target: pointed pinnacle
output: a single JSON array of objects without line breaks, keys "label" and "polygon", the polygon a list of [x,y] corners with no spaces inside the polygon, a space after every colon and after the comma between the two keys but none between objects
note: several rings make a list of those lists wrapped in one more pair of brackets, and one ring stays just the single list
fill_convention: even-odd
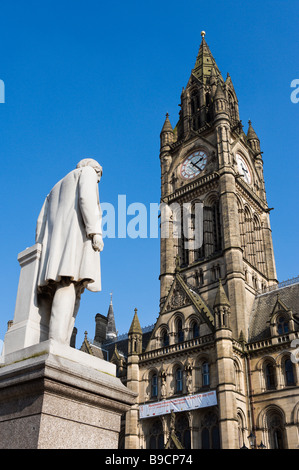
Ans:
[{"label": "pointed pinnacle", "polygon": [[173,129],[169,119],[169,115],[167,111],[166,116],[166,118],[162,129],[161,132],[161,133],[166,132],[173,132]]},{"label": "pointed pinnacle", "polygon": [[250,140],[259,140],[256,133],[253,128],[252,125],[251,120],[249,120],[248,123],[249,125],[247,135],[247,139]]},{"label": "pointed pinnacle", "polygon": [[142,330],[140,324],[137,314],[137,308],[135,308],[134,311],[135,312],[134,315],[133,320],[131,326],[129,330],[129,333],[137,333],[142,334]]},{"label": "pointed pinnacle", "polygon": [[219,284],[215,300],[214,305],[214,307],[221,305],[225,305],[230,306],[230,304],[225,292],[220,278],[219,280]]}]

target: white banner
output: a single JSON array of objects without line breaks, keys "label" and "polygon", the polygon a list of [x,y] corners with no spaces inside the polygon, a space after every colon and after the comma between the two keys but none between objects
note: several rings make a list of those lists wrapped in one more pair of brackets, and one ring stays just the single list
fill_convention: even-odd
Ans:
[{"label": "white banner", "polygon": [[139,407],[139,418],[145,418],[167,414],[171,413],[171,411],[178,412],[191,410],[204,407],[215,406],[217,403],[216,391],[210,391],[205,393],[185,396],[153,403],[146,404]]}]

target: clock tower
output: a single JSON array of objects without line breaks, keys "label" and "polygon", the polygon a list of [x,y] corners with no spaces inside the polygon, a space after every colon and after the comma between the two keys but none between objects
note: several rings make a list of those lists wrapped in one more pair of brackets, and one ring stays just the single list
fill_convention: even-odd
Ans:
[{"label": "clock tower", "polygon": [[[193,70],[186,87],[182,89],[179,117],[176,127],[172,127],[168,113],[160,137],[161,187],[161,202],[165,205],[169,218],[161,220],[161,234],[168,223],[167,236],[161,235],[160,304],[162,309],[178,271],[189,287],[197,291],[207,305],[213,306],[220,278],[231,307],[231,325],[233,336],[237,339],[240,335],[246,339],[250,312],[257,292],[277,283],[269,215],[270,210],[267,203],[263,173],[263,162],[260,142],[250,122],[246,135],[239,114],[238,100],[230,75],[224,80],[202,32],[202,40]],[[190,207],[190,215],[185,224],[183,205]],[[196,224],[196,202],[203,209]],[[197,230],[202,232],[198,238],[203,242],[199,245],[193,242]]]}]

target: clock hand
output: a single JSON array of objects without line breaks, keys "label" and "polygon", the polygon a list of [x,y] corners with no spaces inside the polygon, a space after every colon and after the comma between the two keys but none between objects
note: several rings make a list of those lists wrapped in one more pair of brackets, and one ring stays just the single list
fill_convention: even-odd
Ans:
[{"label": "clock hand", "polygon": [[[196,163],[195,165],[195,163],[191,161],[191,164],[197,168],[197,169],[201,170],[197,165]],[[197,161],[197,163],[198,163],[198,162]]]},{"label": "clock hand", "polygon": [[197,164],[203,160],[203,157],[200,157],[202,158],[198,158],[200,159],[195,163],[191,161],[191,163],[194,167],[195,166],[200,170],[202,169],[198,167]]}]

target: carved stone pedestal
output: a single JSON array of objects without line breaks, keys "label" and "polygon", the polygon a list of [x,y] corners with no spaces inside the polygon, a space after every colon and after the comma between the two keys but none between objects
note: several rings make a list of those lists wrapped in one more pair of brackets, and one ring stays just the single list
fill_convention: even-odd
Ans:
[{"label": "carved stone pedestal", "polygon": [[118,447],[121,415],[128,410],[135,401],[136,395],[123,385],[115,375],[115,366],[105,361],[86,354],[81,351],[48,340],[4,356],[0,365],[0,449],[114,449]]}]

